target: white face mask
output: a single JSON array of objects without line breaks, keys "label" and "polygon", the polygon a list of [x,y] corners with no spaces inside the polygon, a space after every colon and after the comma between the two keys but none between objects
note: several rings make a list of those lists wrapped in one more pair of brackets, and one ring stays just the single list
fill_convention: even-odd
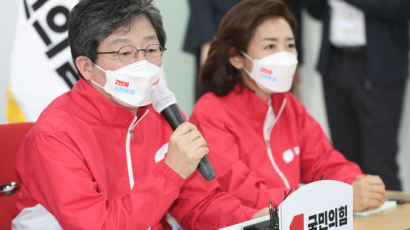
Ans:
[{"label": "white face mask", "polygon": [[159,83],[161,68],[145,60],[142,60],[122,67],[114,71],[101,69],[101,67],[95,64],[94,65],[106,74],[106,82],[104,87],[92,80],[91,82],[103,89],[112,96],[114,100],[124,107],[139,107],[151,104],[151,87]]},{"label": "white face mask", "polygon": [[242,52],[249,60],[253,62],[253,67],[250,73],[244,66],[244,71],[254,80],[259,88],[266,92],[271,93],[280,93],[289,91],[292,85],[293,79],[296,69],[298,63],[297,56],[291,53],[283,51],[284,52],[278,52],[264,57],[264,58],[252,60],[246,53]]}]

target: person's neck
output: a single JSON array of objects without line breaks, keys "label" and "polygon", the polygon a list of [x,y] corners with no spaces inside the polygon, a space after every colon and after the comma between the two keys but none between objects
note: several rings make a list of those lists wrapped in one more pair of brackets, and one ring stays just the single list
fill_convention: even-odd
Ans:
[{"label": "person's neck", "polygon": [[264,91],[259,88],[256,84],[254,80],[250,79],[251,78],[247,76],[243,76],[245,86],[247,87],[254,92],[262,99],[266,102],[268,103],[269,99],[271,96],[271,94]]}]

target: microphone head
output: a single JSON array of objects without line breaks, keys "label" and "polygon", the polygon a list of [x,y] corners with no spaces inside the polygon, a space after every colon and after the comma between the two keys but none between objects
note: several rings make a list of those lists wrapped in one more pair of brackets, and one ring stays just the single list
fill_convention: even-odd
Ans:
[{"label": "microphone head", "polygon": [[159,84],[152,86],[151,92],[152,104],[156,112],[161,113],[164,109],[173,104],[177,103],[176,99],[174,95],[167,87],[160,84]]}]

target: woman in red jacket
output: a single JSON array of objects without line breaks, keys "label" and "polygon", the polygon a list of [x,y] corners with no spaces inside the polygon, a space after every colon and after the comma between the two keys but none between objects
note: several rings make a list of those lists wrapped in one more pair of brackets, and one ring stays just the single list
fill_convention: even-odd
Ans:
[{"label": "woman in red jacket", "polygon": [[222,184],[224,190],[229,192],[241,200],[243,204],[256,208],[264,207],[271,200],[278,204],[282,201],[284,192],[296,189],[300,183],[309,183],[320,179],[322,175],[326,179],[339,180],[353,185],[355,211],[379,207],[384,202],[385,194],[384,184],[378,176],[364,175],[356,164],[348,161],[337,151],[333,148],[320,126],[310,115],[299,101],[289,93],[297,63],[297,54],[294,35],[297,28],[297,22],[281,0],[245,0],[230,10],[223,19],[210,49],[208,58],[201,72],[200,81],[203,90],[207,93],[198,102],[190,119],[200,130],[207,141],[210,151],[209,157],[216,172],[218,181]]}]

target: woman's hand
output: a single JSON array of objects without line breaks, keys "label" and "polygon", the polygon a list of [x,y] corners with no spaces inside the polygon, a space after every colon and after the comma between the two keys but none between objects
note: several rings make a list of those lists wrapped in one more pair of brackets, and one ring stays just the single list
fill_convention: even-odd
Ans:
[{"label": "woman's hand", "polygon": [[384,203],[385,197],[385,186],[383,182],[379,176],[367,175],[359,175],[352,184],[353,188],[353,202],[354,206],[353,210],[354,212],[366,210],[371,209],[375,209],[379,207]]}]

